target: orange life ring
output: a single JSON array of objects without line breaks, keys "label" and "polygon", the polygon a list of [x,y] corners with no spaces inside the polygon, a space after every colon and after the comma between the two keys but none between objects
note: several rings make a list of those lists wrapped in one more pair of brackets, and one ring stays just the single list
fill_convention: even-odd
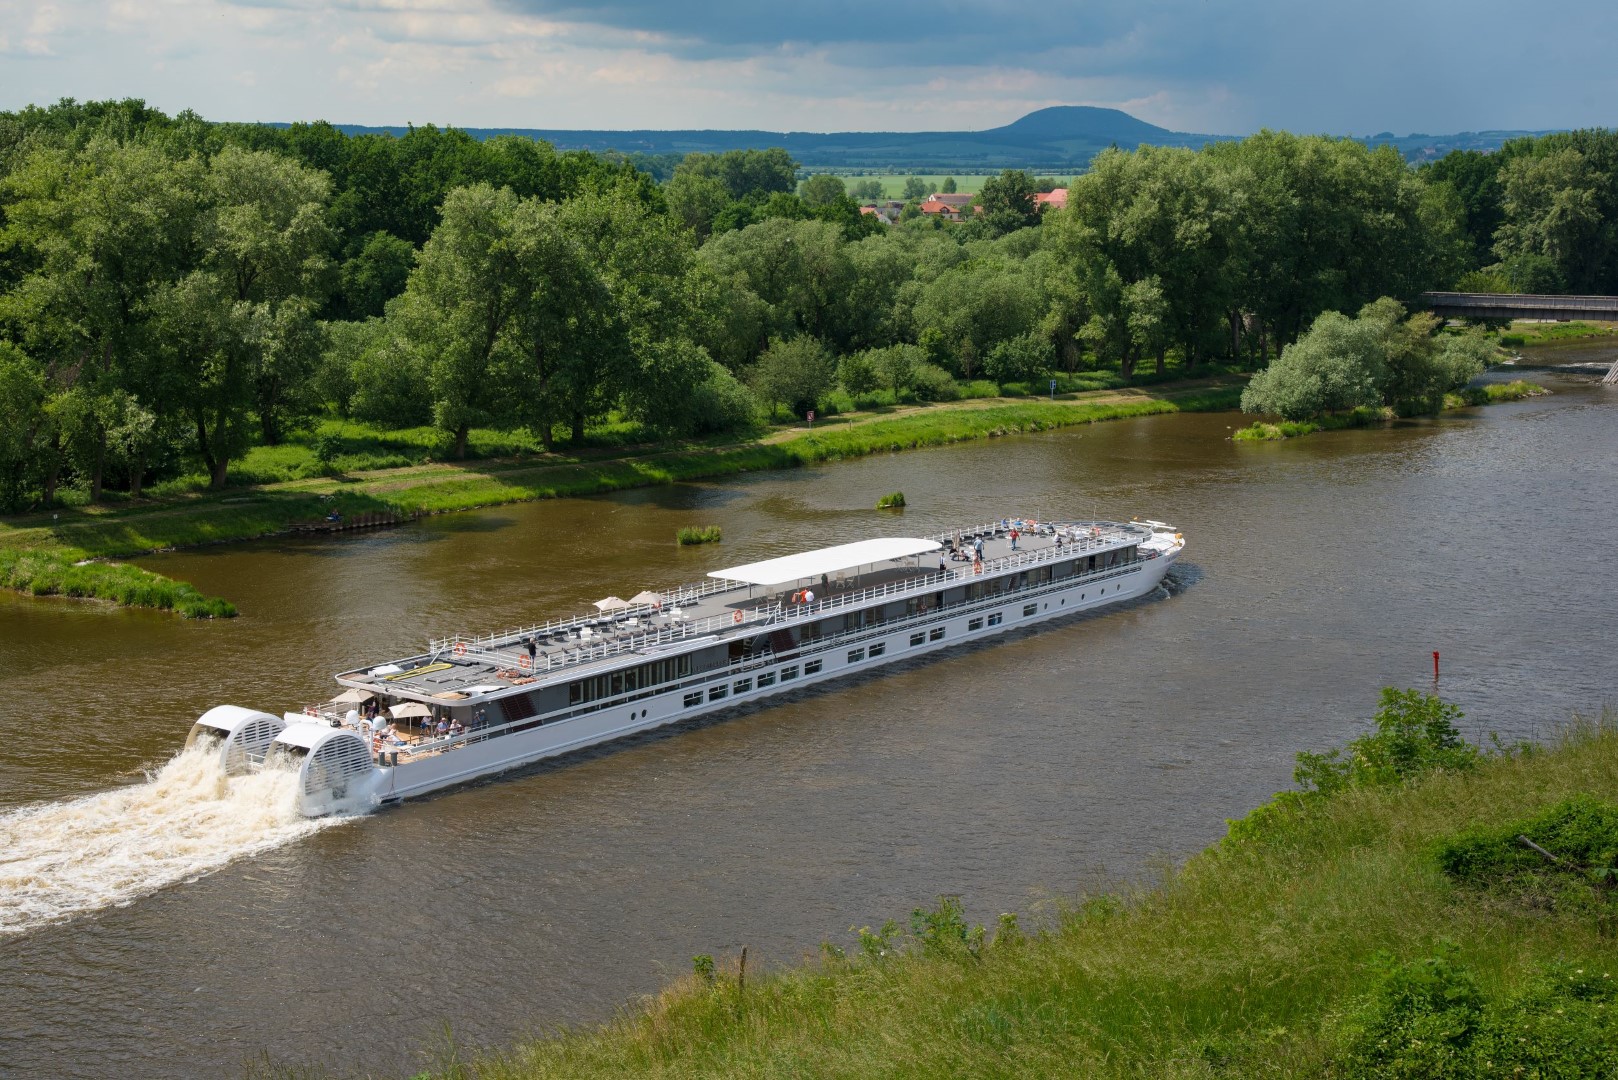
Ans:
[{"label": "orange life ring", "polygon": [[739,609],[733,611],[733,622],[739,624],[743,622],[744,616],[743,612]]},{"label": "orange life ring", "polygon": [[518,660],[519,667],[525,671],[531,667],[533,661],[528,656],[521,656]]},{"label": "orange life ring", "polygon": [[457,642],[454,648],[454,654],[457,656],[464,656],[467,651],[466,644]]}]

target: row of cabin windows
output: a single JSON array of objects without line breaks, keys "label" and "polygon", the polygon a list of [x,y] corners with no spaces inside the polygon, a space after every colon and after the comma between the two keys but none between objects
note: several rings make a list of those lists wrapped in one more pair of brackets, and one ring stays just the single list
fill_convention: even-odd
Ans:
[{"label": "row of cabin windows", "polygon": [[691,656],[687,654],[601,675],[571,683],[569,687],[569,705],[577,705],[600,699],[652,688],[661,684],[689,676],[691,672]]}]

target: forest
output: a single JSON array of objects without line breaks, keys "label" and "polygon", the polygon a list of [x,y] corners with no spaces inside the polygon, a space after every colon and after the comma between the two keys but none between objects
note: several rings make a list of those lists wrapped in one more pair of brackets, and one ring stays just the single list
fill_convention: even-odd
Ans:
[{"label": "forest", "polygon": [[[325,469],[340,465],[344,429],[397,434],[441,460],[530,445],[536,453],[603,440],[647,443],[744,433],[807,410],[1029,390],[1099,372],[1121,382],[1227,367],[1261,370],[1331,312],[1344,319],[1387,297],[1406,300],[1429,288],[1618,293],[1618,132],[1581,131],[1510,142],[1497,154],[1459,152],[1414,170],[1391,148],[1269,131],[1202,149],[1105,150],[1071,186],[1066,210],[1036,211],[1034,178],[1014,169],[984,182],[968,220],[878,222],[824,175],[806,178],[781,148],[686,155],[661,182],[622,154],[563,151],[519,135],[480,140],[452,128],[348,136],[325,122],[277,127],[209,122],[188,111],[171,117],[141,102],[67,102],[0,114],[0,511],[252,482],[242,464],[256,449],[306,443]],[[1370,311],[1387,342],[1424,329],[1384,306]],[[1369,340],[1333,324],[1322,340]],[[1387,378],[1358,396],[1398,394]],[[1448,351],[1429,369],[1460,370]]]}]

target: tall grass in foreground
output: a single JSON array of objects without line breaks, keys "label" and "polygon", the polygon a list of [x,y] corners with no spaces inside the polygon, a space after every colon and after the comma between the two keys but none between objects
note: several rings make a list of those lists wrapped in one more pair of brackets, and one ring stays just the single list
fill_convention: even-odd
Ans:
[{"label": "tall grass in foreground", "polygon": [[0,548],[0,585],[35,596],[56,595],[107,600],[125,606],[170,610],[189,618],[228,618],[237,615],[236,607],[223,599],[205,596],[189,584],[173,580],[132,565],[94,562],[78,563],[61,553],[35,550],[28,551]]},{"label": "tall grass in foreground", "polygon": [[1511,748],[1485,755],[1459,743],[1435,699],[1413,692],[1384,701],[1377,728],[1346,756],[1308,755],[1299,762],[1307,791],[1280,797],[1232,827],[1230,836],[1147,889],[1079,898],[1026,931],[1006,915],[992,933],[970,925],[957,901],[915,911],[907,932],[891,923],[793,968],[763,976],[703,969],[605,1024],[434,1067],[433,1074],[495,1080],[645,1076],[853,1077],[1024,1076],[1144,1077],[1618,1075],[1618,954],[1597,920],[1579,912],[1547,911],[1475,889],[1446,875],[1434,852],[1455,836],[1502,829],[1582,792],[1610,802],[1618,795],[1618,716],[1576,723],[1546,748]]}]

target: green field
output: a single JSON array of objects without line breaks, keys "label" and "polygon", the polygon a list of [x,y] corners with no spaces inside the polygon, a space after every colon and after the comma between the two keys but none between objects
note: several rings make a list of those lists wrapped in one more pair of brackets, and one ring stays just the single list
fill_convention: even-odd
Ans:
[{"label": "green field", "polygon": [[906,173],[884,174],[856,174],[834,173],[843,179],[851,191],[855,183],[874,179],[882,182],[885,196],[894,200],[901,197],[906,179],[912,175],[919,175],[935,192],[947,175],[954,175],[959,193],[977,193],[987,176],[983,174],[916,174]]}]

